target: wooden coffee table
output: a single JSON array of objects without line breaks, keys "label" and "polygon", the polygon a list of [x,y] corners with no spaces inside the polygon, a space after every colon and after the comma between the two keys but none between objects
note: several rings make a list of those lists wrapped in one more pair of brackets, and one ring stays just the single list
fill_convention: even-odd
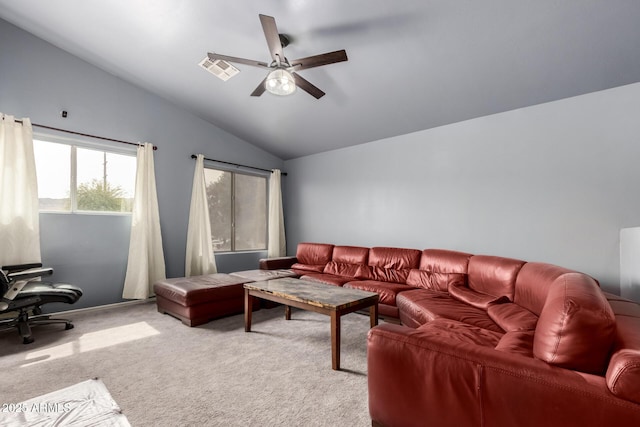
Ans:
[{"label": "wooden coffee table", "polygon": [[320,313],[331,316],[332,369],[340,370],[340,317],[345,314],[364,309],[369,307],[370,326],[375,327],[378,322],[378,303],[379,297],[377,293],[345,288],[292,278],[281,278],[271,280],[248,283],[244,284],[245,294],[245,331],[250,333],[251,327],[254,298],[260,298],[280,303],[285,305],[285,319],[290,321],[292,307]]}]

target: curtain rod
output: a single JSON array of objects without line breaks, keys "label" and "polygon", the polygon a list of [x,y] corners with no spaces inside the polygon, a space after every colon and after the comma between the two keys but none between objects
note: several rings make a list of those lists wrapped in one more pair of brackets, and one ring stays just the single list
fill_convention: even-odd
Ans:
[{"label": "curtain rod", "polygon": [[[272,173],[272,170],[266,169],[250,166],[240,164],[224,161],[214,159],[206,158],[205,156],[204,160],[220,163],[226,164],[234,166],[246,168],[263,171]],[[196,159],[197,155],[192,154],[191,157],[192,159]],[[286,176],[287,176],[287,172],[281,172],[281,175]]]},{"label": "curtain rod", "polygon": [[[33,126],[53,130],[67,133],[82,136],[94,138],[109,141],[138,146],[144,145],[139,143],[134,143],[126,141],[88,134],[59,128],[43,125],[35,123],[31,123]],[[15,122],[23,124],[22,120],[15,120]],[[153,144],[153,150],[157,150],[157,146]]]}]

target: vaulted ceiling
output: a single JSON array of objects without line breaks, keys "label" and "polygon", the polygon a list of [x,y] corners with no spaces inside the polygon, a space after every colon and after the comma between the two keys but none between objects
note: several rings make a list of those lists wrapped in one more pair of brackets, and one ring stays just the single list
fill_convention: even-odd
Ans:
[{"label": "vaulted ceiling", "polygon": [[[627,84],[640,82],[640,2],[636,0],[591,0],[569,1],[547,0],[385,0],[263,0],[241,1],[181,0],[0,0],[0,17],[118,77],[149,90],[221,128],[284,159],[299,157]],[[268,73],[263,69],[234,63],[241,73],[224,82],[197,65],[210,52],[271,62],[258,14],[274,16],[280,32],[289,35],[293,42],[283,51],[290,60],[345,48],[349,61],[300,71],[300,75],[327,93],[319,101],[301,90],[285,98],[266,93],[257,98],[249,95]]]}]

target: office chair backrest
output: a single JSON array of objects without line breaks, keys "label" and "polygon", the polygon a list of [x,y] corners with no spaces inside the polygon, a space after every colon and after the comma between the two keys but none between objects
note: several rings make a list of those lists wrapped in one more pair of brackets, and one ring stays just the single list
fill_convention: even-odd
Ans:
[{"label": "office chair backrest", "polygon": [[4,297],[9,288],[9,285],[10,281],[6,274],[4,270],[0,269],[0,297]]},{"label": "office chair backrest", "polygon": [[4,301],[4,295],[8,292],[9,286],[9,280],[4,270],[0,269],[0,298],[3,300],[0,300],[0,312],[7,310],[9,306],[8,302]]}]

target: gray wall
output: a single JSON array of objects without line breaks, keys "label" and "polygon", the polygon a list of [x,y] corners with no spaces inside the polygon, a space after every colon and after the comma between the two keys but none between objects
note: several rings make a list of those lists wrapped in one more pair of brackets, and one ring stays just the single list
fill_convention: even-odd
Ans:
[{"label": "gray wall", "polygon": [[619,292],[619,232],[621,228],[640,225],[640,169],[637,164],[640,159],[640,83],[491,116],[284,162],[287,171],[285,209],[289,253],[294,253],[298,241],[313,241],[369,246],[392,246],[416,248],[443,248],[553,263],[588,273],[600,280],[605,289]]},{"label": "gray wall", "polygon": [[[213,126],[158,97],[129,84],[0,20],[0,112],[31,118],[34,122],[131,141],[148,141],[160,146],[155,155],[160,212],[168,277],[182,276],[184,269],[184,252],[193,166],[192,153],[267,168],[280,167],[290,174],[283,179],[289,253],[294,253],[298,241],[316,241],[369,246],[436,247],[555,263],[594,275],[608,290],[619,290],[619,228],[640,226],[640,194],[635,187],[639,181],[640,136],[640,84],[632,85],[316,155],[285,162]],[[74,308],[120,301],[128,250],[129,216],[41,214],[43,262],[57,269],[55,279],[75,283],[85,288],[85,296]],[[220,272],[256,267],[261,253],[216,256]],[[58,116],[61,109],[70,111],[67,120]]]},{"label": "gray wall", "polygon": [[[183,276],[187,224],[194,164],[190,154],[201,153],[207,157],[265,168],[282,168],[281,160],[156,96],[129,84],[31,35],[0,19],[0,111],[19,117],[29,117],[33,122],[122,140],[151,142],[160,148],[155,153],[155,166],[165,258],[168,277]],[[63,214],[41,214],[42,263],[55,268],[55,279],[80,285],[86,294],[73,308],[120,302],[129,244],[130,216]],[[257,267],[257,260],[266,253],[216,256],[220,272]],[[69,111],[69,117],[64,119],[59,116],[62,109]]]}]

